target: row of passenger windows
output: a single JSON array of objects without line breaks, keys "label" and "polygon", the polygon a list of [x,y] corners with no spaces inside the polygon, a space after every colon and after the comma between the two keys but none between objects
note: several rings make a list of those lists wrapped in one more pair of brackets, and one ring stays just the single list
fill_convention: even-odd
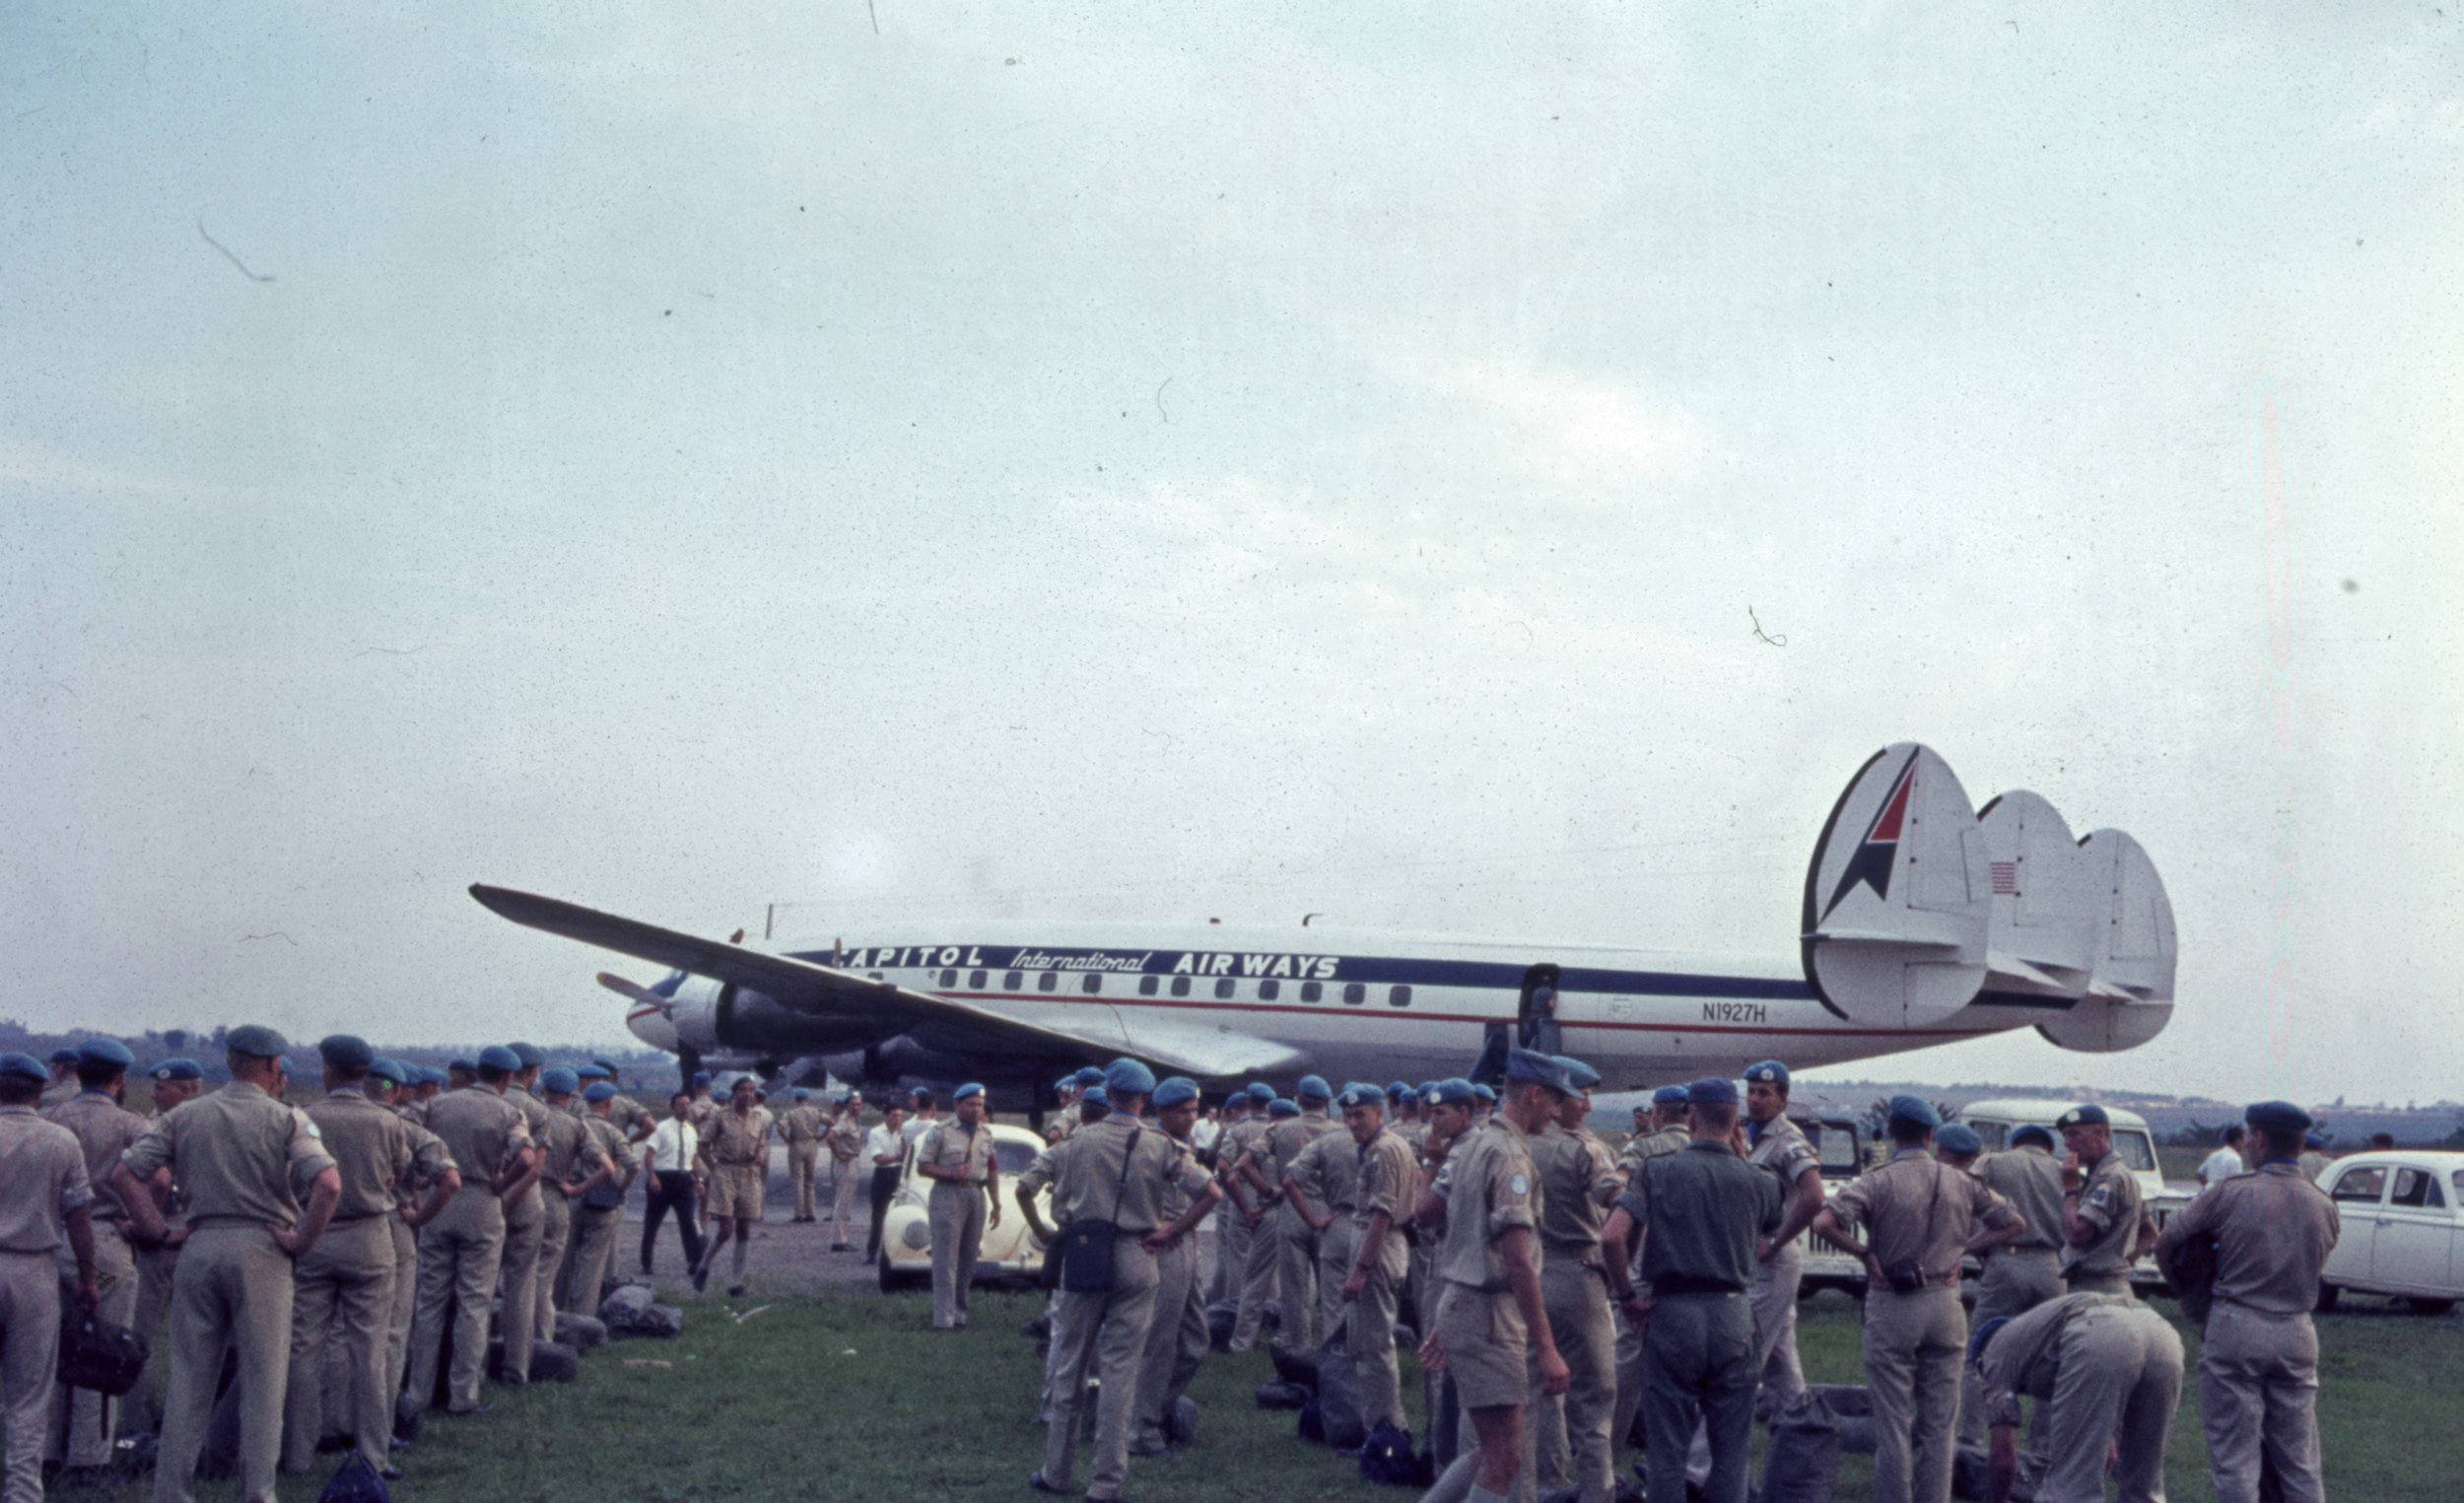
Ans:
[{"label": "row of passenger windows", "polygon": [[[1363,983],[1350,983],[1340,987],[1340,1001],[1346,1005],[1362,1005],[1368,1000],[1370,989]],[[1326,999],[1327,986],[1315,980],[1298,984],[1299,1001],[1316,1004]],[[1407,984],[1386,987],[1385,1002],[1394,1008],[1411,1005],[1412,990]],[[1211,995],[1219,1000],[1235,998],[1239,983],[1234,977],[1211,978]],[[1255,982],[1255,997],[1265,1002],[1280,999],[1282,983],[1274,978]],[[1079,977],[1078,991],[1087,994],[1100,994],[1104,989],[1105,973],[1086,973]],[[1137,981],[1137,994],[1151,996],[1159,994],[1167,978],[1142,974]],[[1036,973],[1035,990],[1049,993],[1061,990],[1061,974],[1048,971]],[[1186,998],[1192,994],[1194,979],[1189,976],[1169,977],[1169,995]],[[1014,992],[1024,989],[1026,973],[1011,970],[1002,977],[1001,990]],[[978,969],[967,973],[966,987],[970,990],[985,990],[991,973]],[[939,987],[952,990],[958,986],[960,973],[953,968],[939,971]]]}]

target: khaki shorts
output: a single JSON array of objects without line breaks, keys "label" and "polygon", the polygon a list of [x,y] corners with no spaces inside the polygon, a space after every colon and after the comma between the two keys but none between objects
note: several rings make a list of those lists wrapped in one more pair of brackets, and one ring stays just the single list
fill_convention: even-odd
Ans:
[{"label": "khaki shorts", "polygon": [[708,1187],[707,1211],[713,1217],[732,1217],[758,1220],[762,1217],[765,1175],[761,1165],[716,1165]]},{"label": "khaki shorts", "polygon": [[1527,1403],[1530,1388],[1527,1365],[1529,1349],[1527,1326],[1511,1292],[1485,1293],[1452,1281],[1445,1281],[1435,1316],[1435,1333],[1445,1359],[1445,1370],[1454,1377],[1460,1403],[1471,1409]]}]

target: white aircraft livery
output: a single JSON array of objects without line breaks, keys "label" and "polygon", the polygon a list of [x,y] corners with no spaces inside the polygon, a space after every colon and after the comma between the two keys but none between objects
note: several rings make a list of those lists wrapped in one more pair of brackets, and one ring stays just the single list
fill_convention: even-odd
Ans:
[{"label": "white aircraft livery", "polygon": [[474,885],[473,898],[511,921],[672,968],[649,987],[602,973],[600,983],[632,998],[630,1029],[685,1065],[802,1075],[818,1064],[842,1078],[876,1083],[980,1079],[1045,1101],[1056,1074],[1124,1055],[1207,1082],[1425,1078],[1463,1073],[1477,1056],[1508,1041],[1585,1059],[1612,1091],[1740,1070],[1765,1056],[1810,1068],[2029,1026],[2071,1051],[2118,1052],[2155,1038],[2171,1015],[2176,948],[2171,907],[2152,861],[2128,834],[2104,829],[2075,840],[2060,814],[2034,792],[2006,792],[1977,812],[1947,764],[1926,746],[1900,742],[1876,753],[1848,785],[1819,837],[1807,874],[1797,957],[1758,961],[1612,947],[1420,936],[1363,930],[973,922],[924,931],[756,945],[702,938],[523,892]]}]

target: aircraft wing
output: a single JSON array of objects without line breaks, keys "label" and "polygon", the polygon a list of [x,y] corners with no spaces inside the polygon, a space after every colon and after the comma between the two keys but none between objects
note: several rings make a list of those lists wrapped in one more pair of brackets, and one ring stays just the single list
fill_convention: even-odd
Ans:
[{"label": "aircraft wing", "polygon": [[482,906],[516,923],[762,992],[782,1005],[843,1027],[877,1028],[883,1037],[910,1033],[925,1046],[955,1054],[1019,1054],[1076,1064],[1127,1054],[1171,1071],[1210,1080],[1269,1071],[1297,1059],[1297,1051],[1273,1041],[1217,1027],[1126,1017],[1122,1008],[1093,1002],[1071,1005],[1068,1023],[1032,1023],[979,1005],[886,984],[852,972],[675,931],[550,898],[474,883],[469,892]]}]

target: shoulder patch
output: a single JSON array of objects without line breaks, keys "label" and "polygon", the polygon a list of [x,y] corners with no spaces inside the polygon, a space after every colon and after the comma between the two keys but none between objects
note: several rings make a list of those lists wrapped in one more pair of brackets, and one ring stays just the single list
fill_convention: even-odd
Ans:
[{"label": "shoulder patch", "polygon": [[1508,1181],[1508,1188],[1512,1194],[1519,1196],[1528,1195],[1531,1187],[1528,1176],[1520,1172],[1515,1172]]}]

